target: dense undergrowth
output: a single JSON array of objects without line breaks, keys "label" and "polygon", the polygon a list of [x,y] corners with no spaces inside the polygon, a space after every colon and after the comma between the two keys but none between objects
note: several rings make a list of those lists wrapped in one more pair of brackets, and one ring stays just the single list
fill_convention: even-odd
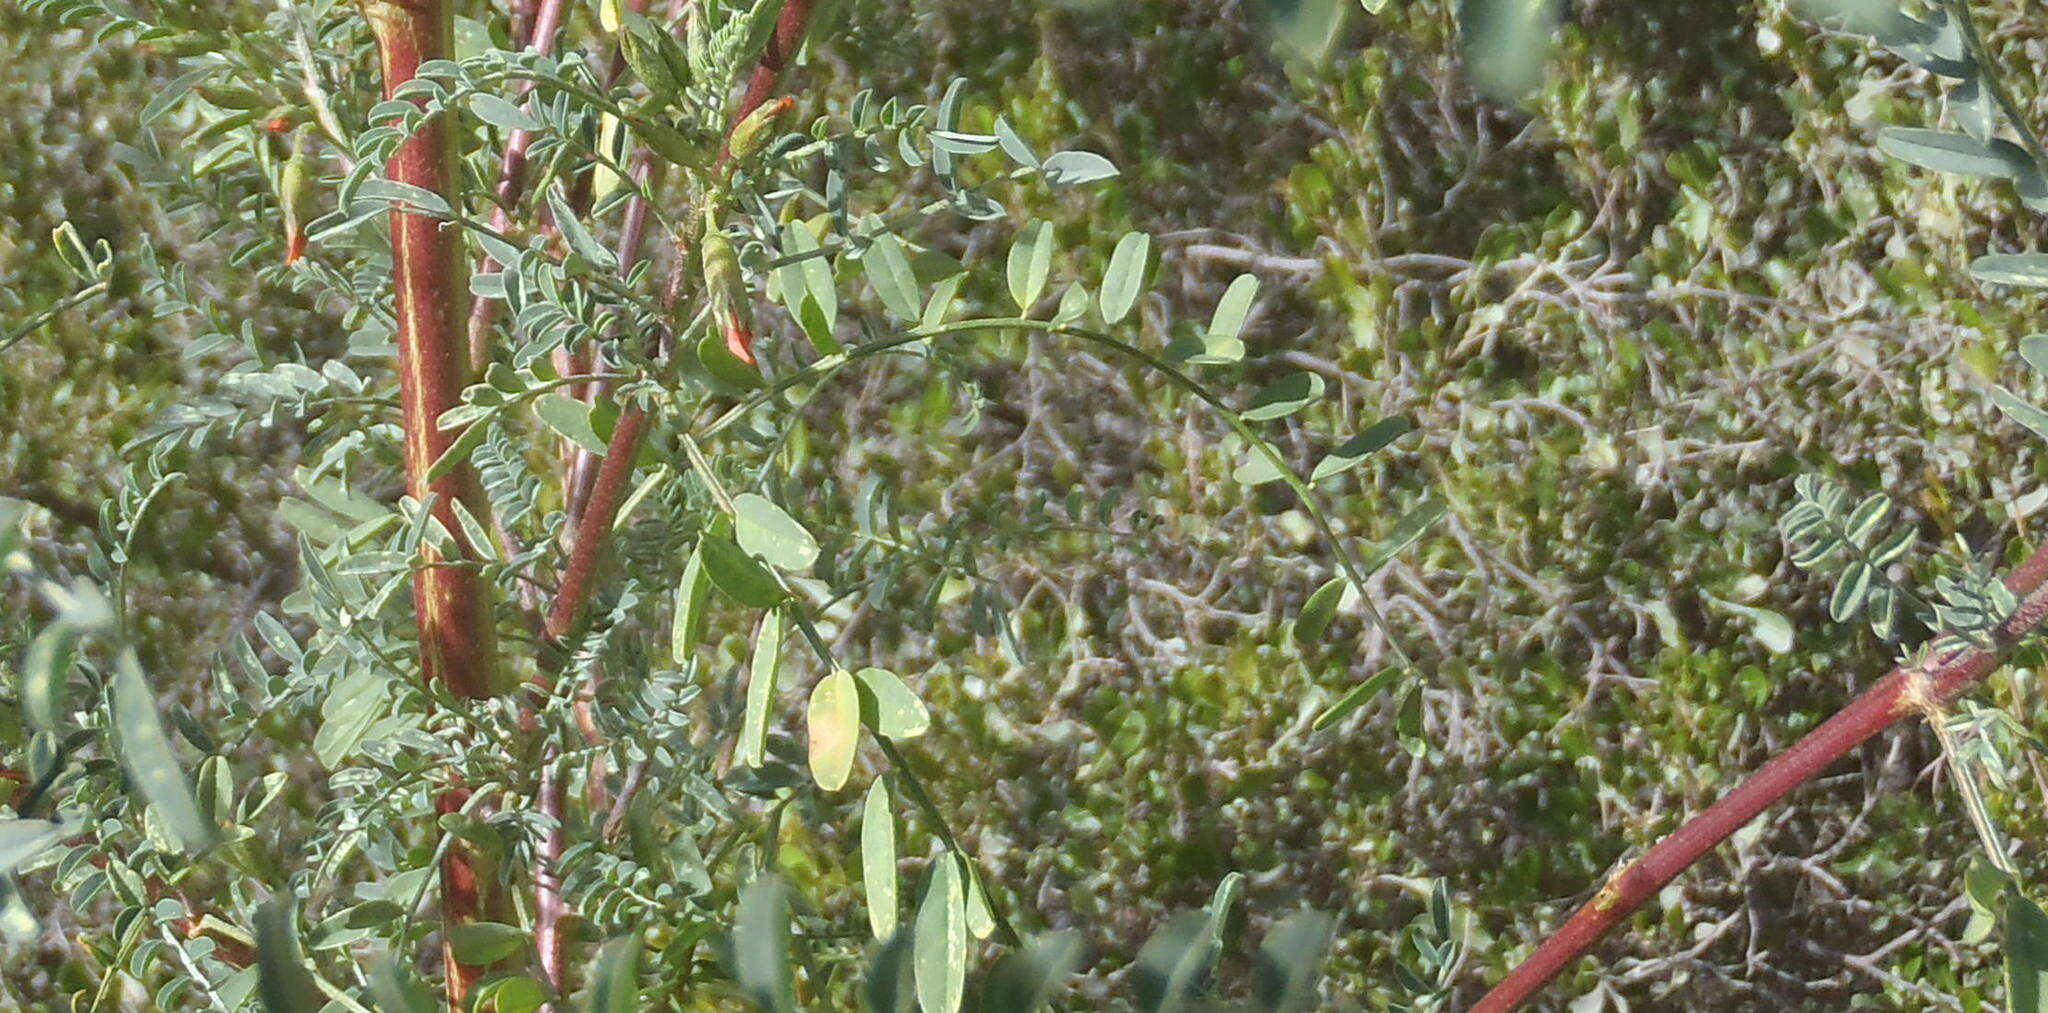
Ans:
[{"label": "dense undergrowth", "polygon": [[[1384,661],[1376,635],[1336,639],[1362,648],[1303,652],[1282,624],[1331,569],[1290,497],[1233,483],[1222,427],[1148,376],[1061,345],[1035,344],[1021,370],[962,359],[868,373],[808,429],[846,452],[797,459],[850,489],[875,476],[1029,560],[992,576],[1019,602],[1016,655],[973,633],[964,591],[941,599],[958,634],[908,640],[864,632],[858,609],[901,607],[909,590],[838,615],[847,647],[911,673],[946,724],[922,741],[920,767],[1025,926],[1076,927],[1120,969],[1167,912],[1202,904],[1226,872],[1241,871],[1255,921],[1313,902],[1340,914],[1330,990],[1368,1004],[1387,995],[1404,928],[1425,913],[1425,880],[1441,876],[1475,933],[1458,994],[1474,996],[1609,870],[1827,714],[1891,660],[1869,633],[1825,622],[1824,589],[1791,566],[1775,529],[1802,472],[1891,493],[1926,539],[1993,547],[2037,524],[2033,451],[1977,392],[2042,318],[2036,296],[1981,292],[1960,268],[1975,252],[2032,246],[1999,192],[1884,161],[1871,144],[1877,124],[1924,125],[1937,90],[1895,61],[1815,30],[1775,3],[1630,4],[1608,0],[1579,10],[1550,84],[1526,113],[1482,103],[1458,77],[1448,4],[1402,2],[1354,19],[1327,67],[1288,66],[1242,3],[848,5],[846,31],[805,69],[811,112],[845,104],[848,81],[924,97],[960,76],[1032,142],[1105,151],[1126,171],[1093,201],[1027,209],[1098,243],[1091,275],[1127,227],[1159,235],[1165,268],[1156,320],[1207,304],[1242,269],[1265,277],[1267,295],[1247,329],[1253,371],[1315,370],[1341,395],[1299,416],[1283,445],[1305,460],[1349,420],[1406,412],[1421,431],[1330,490],[1339,523],[1378,538],[1425,484],[1450,507],[1444,522],[1375,581],[1373,594],[1429,680],[1418,712],[1398,715],[1392,694],[1323,732],[1308,727],[1317,711]],[[1957,891],[1968,828],[1939,782],[1931,736],[1893,732],[1678,881],[1557,995],[1603,993],[1638,1006],[1965,1006],[1995,987]],[[0,200],[19,232],[0,238],[0,310],[37,309],[63,291],[41,239],[60,219],[126,250],[169,210],[110,154],[164,74],[159,56],[93,47],[15,12],[0,16]],[[180,390],[211,383],[222,363],[179,360],[180,334],[127,277],[106,304],[70,314],[13,350],[0,393],[0,489],[51,508],[39,551],[68,552],[119,472],[106,455]],[[154,670],[197,670],[235,614],[281,597],[269,505],[288,488],[294,434],[276,433],[175,493],[148,581]],[[792,821],[783,862],[821,906],[851,901],[853,840],[809,840]],[[67,979],[63,943],[47,936],[45,953],[0,978],[13,1004],[48,999]],[[293,299],[219,267],[203,273],[209,296],[235,308]],[[2023,718],[2039,715],[2038,681],[2023,667],[1987,691]],[[2043,816],[2025,794],[1991,800],[2009,836],[2038,838]],[[255,223],[236,223],[179,256],[215,266]],[[998,242],[1014,222],[943,237],[957,254]],[[2041,56],[1991,33],[2021,82]],[[1989,5],[2009,31],[2025,27],[2024,4]],[[736,632],[723,657],[741,667],[748,647]]]}]

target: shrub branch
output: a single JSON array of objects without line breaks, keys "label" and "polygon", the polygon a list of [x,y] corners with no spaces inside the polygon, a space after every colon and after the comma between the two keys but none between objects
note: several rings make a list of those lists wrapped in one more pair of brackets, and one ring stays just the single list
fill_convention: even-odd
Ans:
[{"label": "shrub branch", "polygon": [[1472,1008],[1472,1013],[1498,1013],[1519,1007],[1685,869],[1799,785],[1811,779],[1872,736],[1911,714],[1934,712],[1994,670],[2008,649],[2048,617],[2048,546],[2042,547],[2004,578],[2008,589],[2025,596],[2018,608],[1995,629],[1990,647],[1970,646],[1951,633],[1936,637],[1935,653],[1920,662],[1895,669],[1798,742],[1757,770],[1728,794],[1655,845],[1617,874]]}]

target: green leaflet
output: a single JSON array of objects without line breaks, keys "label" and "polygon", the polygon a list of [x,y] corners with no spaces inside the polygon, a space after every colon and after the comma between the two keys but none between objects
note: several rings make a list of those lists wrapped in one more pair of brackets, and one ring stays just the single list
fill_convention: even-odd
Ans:
[{"label": "green leaflet", "polygon": [[968,940],[965,912],[965,892],[959,857],[947,852],[933,858],[917,915],[913,939],[915,977],[918,1000],[922,1013],[953,1013],[959,1009],[964,996]]},{"label": "green leaflet", "polygon": [[116,747],[126,771],[189,853],[209,847],[217,838],[217,828],[204,819],[182,774],[184,767],[175,754],[162,725],[154,695],[144,678],[133,647],[125,647],[118,653],[110,693]]},{"label": "green leaflet", "polygon": [[782,609],[771,609],[766,614],[757,633],[751,660],[742,728],[735,759],[741,766],[758,767],[765,761],[766,728],[776,696],[784,637]]},{"label": "green leaflet", "polygon": [[844,786],[850,775],[859,742],[860,714],[859,695],[854,676],[840,669],[821,679],[811,694],[807,718],[810,769],[818,786],[827,791],[836,791]]},{"label": "green leaflet", "polygon": [[875,938],[886,941],[896,932],[899,909],[896,829],[885,779],[877,778],[871,786],[864,801],[860,837],[863,885],[869,922]]}]

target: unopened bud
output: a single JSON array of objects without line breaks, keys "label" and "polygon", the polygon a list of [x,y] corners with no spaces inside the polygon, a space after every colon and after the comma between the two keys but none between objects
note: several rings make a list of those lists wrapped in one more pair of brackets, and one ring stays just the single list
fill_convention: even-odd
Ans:
[{"label": "unopened bud", "polygon": [[730,131],[728,147],[731,158],[735,161],[744,161],[759,151],[769,138],[776,120],[795,105],[794,99],[788,96],[759,106],[736,123]]}]

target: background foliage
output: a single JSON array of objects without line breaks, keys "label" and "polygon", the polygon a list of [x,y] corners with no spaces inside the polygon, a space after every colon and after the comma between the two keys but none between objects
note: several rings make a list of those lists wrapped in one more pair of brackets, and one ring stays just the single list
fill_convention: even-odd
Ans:
[{"label": "background foliage", "polygon": [[[2041,381],[2016,365],[2017,338],[2040,325],[2038,295],[1980,290],[1961,268],[1975,255],[2039,242],[2003,187],[1920,172],[1876,151],[1879,125],[1931,126],[1940,86],[1857,39],[1821,35],[1778,3],[1582,4],[1567,29],[1551,82],[1524,113],[1482,101],[1458,75],[1448,4],[1398,1],[1353,17],[1323,67],[1275,53],[1266,9],[1234,3],[854,3],[805,71],[807,112],[843,109],[858,81],[884,94],[936,96],[955,75],[1038,148],[1102,150],[1124,170],[1104,188],[1023,208],[1095,261],[1059,266],[1093,277],[1127,228],[1152,231],[1164,266],[1153,319],[1200,319],[1240,270],[1265,279],[1247,334],[1255,380],[1302,368],[1324,375],[1334,395],[1289,423],[1289,451],[1308,459],[1320,434],[1404,412],[1420,430],[1362,468],[1327,501],[1350,530],[1379,538],[1425,484],[1449,506],[1445,520],[1375,582],[1373,595],[1428,674],[1419,712],[1401,716],[1391,694],[1318,733],[1309,721],[1378,665],[1376,638],[1358,654],[1298,650],[1284,622],[1333,569],[1288,498],[1232,483],[1223,427],[1124,365],[1034,341],[1022,367],[875,371],[817,427],[859,443],[806,465],[854,490],[870,477],[998,530],[1020,502],[1078,494],[1089,531],[1020,540],[1022,562],[988,575],[1026,606],[1015,658],[970,634],[967,596],[941,600],[959,635],[907,640],[844,624],[844,651],[913,674],[942,724],[920,741],[921,769],[1025,924],[1077,929],[1117,970],[1171,911],[1199,906],[1234,869],[1257,924],[1309,902],[1339,914],[1330,992],[1384,999],[1435,876],[1477,933],[1455,980],[1468,997],[1619,862],[1819,720],[1891,660],[1870,630],[1827,621],[1827,582],[1796,569],[1776,529],[1804,472],[1891,496],[1925,539],[2001,547],[2042,505],[2029,446],[1977,391],[1995,379],[2039,400]],[[1993,986],[1958,890],[1969,829],[1940,778],[1930,737],[1896,731],[1681,879],[1563,993],[1749,1006],[1967,1004]],[[152,234],[207,235],[112,156],[169,66],[160,54],[100,45],[9,8],[0,24],[0,304],[9,319],[57,301],[70,287],[43,238],[62,220],[124,252]],[[178,393],[217,384],[221,361],[180,357],[189,324],[156,320],[136,277],[116,273],[113,295],[10,349],[0,386],[0,490],[48,507],[32,551],[64,560],[121,474],[112,452]],[[253,614],[289,590],[290,543],[270,509],[289,488],[297,434],[279,429],[171,489],[145,548],[146,660],[171,695]],[[222,235],[175,250],[220,309],[252,320],[260,341],[337,345],[343,334],[279,333],[265,315],[299,298],[226,263],[241,238]],[[857,840],[831,832],[785,844],[821,907],[853,902]],[[77,984],[70,945],[52,931],[9,963],[7,1003],[33,1006]],[[2044,55],[2020,3],[1980,4],[2023,98]],[[2025,719],[2039,715],[2038,682],[2025,667],[1994,682],[1988,696]],[[1993,795],[2006,834],[2039,839],[2038,795]],[[1022,218],[960,229],[959,250],[1005,246]],[[1077,1009],[1129,988],[1118,974],[1089,978]]]}]

